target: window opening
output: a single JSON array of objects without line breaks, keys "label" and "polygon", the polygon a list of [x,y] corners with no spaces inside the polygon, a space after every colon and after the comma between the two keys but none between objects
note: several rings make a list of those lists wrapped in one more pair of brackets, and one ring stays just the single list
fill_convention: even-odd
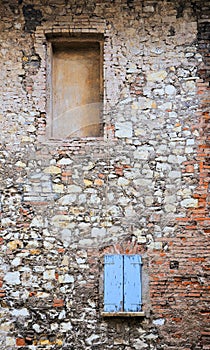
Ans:
[{"label": "window opening", "polygon": [[104,260],[104,312],[137,312],[141,311],[142,307],[141,292],[141,255],[105,255]]},{"label": "window opening", "polygon": [[102,61],[101,57],[102,53],[102,42],[94,40],[61,40],[53,40],[51,44],[51,59],[52,63],[51,70],[52,74],[51,81],[51,112],[52,116],[51,135],[54,138],[65,139],[77,137],[97,137],[102,136],[103,131],[101,118],[102,106]]}]

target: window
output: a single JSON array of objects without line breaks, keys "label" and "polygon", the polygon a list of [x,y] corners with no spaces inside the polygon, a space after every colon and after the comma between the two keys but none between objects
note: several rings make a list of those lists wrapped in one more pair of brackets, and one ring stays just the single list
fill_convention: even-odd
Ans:
[{"label": "window", "polygon": [[141,291],[141,255],[105,255],[104,260],[104,313],[119,313],[121,312],[126,313],[137,313],[142,310]]},{"label": "window", "polygon": [[54,138],[68,139],[74,137],[97,137],[102,135],[101,109],[102,101],[102,39],[97,40],[90,37],[83,37],[80,39],[76,38],[59,38],[51,40],[51,71],[52,75],[51,80],[51,112],[52,116],[51,135]]}]

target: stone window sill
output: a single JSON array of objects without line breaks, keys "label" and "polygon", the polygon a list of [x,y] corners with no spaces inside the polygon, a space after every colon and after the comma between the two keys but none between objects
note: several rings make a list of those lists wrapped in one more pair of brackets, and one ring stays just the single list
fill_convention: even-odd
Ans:
[{"label": "stone window sill", "polygon": [[143,312],[101,312],[101,316],[104,317],[144,317],[145,315],[146,314],[142,311]]},{"label": "stone window sill", "polygon": [[52,147],[60,145],[58,146],[61,147],[71,147],[75,146],[84,147],[87,145],[89,146],[94,145],[99,143],[102,144],[107,143],[107,138],[106,140],[105,136],[94,137],[78,138],[66,139],[62,139],[50,137],[44,137],[39,137],[38,140],[39,142]]}]

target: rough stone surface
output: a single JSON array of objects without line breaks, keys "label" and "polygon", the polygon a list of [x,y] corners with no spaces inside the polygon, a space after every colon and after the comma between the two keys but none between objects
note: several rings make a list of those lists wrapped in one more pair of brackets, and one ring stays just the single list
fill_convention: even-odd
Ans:
[{"label": "rough stone surface", "polygon": [[[132,350],[137,349],[160,350],[210,350],[209,305],[209,173],[209,32],[209,1],[155,0],[107,0],[103,1],[63,0],[4,1],[0,5],[0,129],[0,208],[1,212],[0,263],[0,349],[5,350],[25,349]],[[50,108],[50,38],[79,37],[89,34],[104,36],[103,58],[104,102],[102,108],[103,138],[52,140],[48,135],[52,124]],[[103,254],[141,254],[143,262],[142,291],[144,318],[103,318]]]}]

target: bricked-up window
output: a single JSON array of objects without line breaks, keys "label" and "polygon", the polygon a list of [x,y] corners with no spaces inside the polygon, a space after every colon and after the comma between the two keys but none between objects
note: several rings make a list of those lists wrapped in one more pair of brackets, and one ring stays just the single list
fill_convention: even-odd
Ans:
[{"label": "bricked-up window", "polygon": [[87,37],[81,38],[73,38],[65,40],[62,38],[51,40],[51,76],[51,112],[52,116],[51,131],[51,136],[54,138],[65,139],[77,137],[98,137],[103,134],[102,111],[102,102],[103,98],[102,83],[102,55],[103,41],[98,39]]},{"label": "bricked-up window", "polygon": [[138,312],[142,310],[141,285],[141,255],[105,255],[104,258],[104,312],[110,313],[127,312],[132,313]]}]

